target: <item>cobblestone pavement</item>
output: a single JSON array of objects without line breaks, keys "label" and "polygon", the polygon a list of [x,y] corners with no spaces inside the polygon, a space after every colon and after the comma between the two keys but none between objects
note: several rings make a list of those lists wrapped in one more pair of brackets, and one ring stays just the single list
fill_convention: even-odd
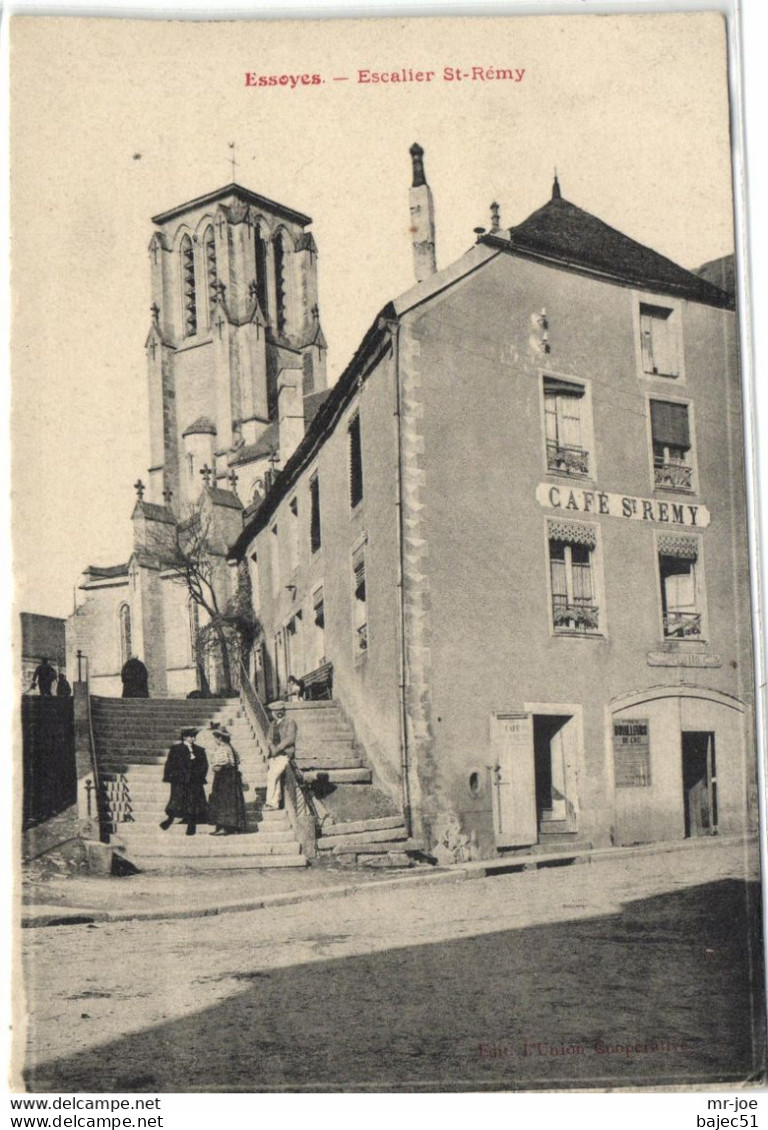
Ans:
[{"label": "cobblestone pavement", "polygon": [[693,1084],[704,1080],[741,1081],[754,1074],[761,1059],[759,1040],[761,973],[747,943],[747,922],[759,918],[754,845],[708,845],[700,850],[638,857],[415,888],[365,889],[346,898],[213,918],[46,928],[22,932],[29,1014],[28,1086],[31,1091],[115,1091],[476,1088]]}]

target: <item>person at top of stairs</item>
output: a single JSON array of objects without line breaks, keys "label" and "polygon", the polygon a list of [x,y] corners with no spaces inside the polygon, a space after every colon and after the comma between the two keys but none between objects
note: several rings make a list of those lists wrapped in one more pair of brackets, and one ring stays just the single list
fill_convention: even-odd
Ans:
[{"label": "person at top of stairs", "polygon": [[184,727],[180,733],[181,741],[171,746],[165,765],[163,780],[171,785],[170,797],[165,810],[167,818],[159,826],[164,830],[168,830],[176,817],[187,824],[186,835],[195,835],[197,823],[207,822],[207,805],[204,786],[207,779],[208,763],[205,750],[193,742],[198,732],[197,727]]},{"label": "person at top of stairs", "polygon": [[213,770],[213,785],[209,801],[209,822],[214,824],[215,828],[211,835],[225,835],[246,832],[246,814],[239,756],[231,744],[231,736],[225,725],[217,726],[211,723],[211,733],[216,743],[211,756],[211,766]]},{"label": "person at top of stairs", "polygon": [[272,721],[267,735],[269,746],[267,773],[267,793],[265,810],[274,810],[281,807],[282,797],[282,779],[290,760],[295,757],[297,730],[296,722],[291,718],[286,718],[286,704],[281,700],[275,700],[267,706],[272,715]]}]

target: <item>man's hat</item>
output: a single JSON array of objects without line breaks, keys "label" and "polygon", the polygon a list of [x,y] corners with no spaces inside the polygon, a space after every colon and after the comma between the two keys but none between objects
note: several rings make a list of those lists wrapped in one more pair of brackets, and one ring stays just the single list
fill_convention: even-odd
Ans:
[{"label": "man's hat", "polygon": [[194,738],[197,734],[199,730],[195,727],[183,727],[180,732],[180,737],[183,739],[187,737]]},{"label": "man's hat", "polygon": [[286,704],[283,700],[277,699],[267,705],[267,710],[274,711],[286,708]]}]

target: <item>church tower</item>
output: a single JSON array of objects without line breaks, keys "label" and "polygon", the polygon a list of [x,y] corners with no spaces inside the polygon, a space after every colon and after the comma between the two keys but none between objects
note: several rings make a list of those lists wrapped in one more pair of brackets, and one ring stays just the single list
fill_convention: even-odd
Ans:
[{"label": "church tower", "polygon": [[[153,217],[155,229],[149,244],[152,303],[151,322],[146,344],[149,385],[150,443],[149,502],[160,505],[172,498],[175,510],[197,500],[203,486],[237,490],[246,507],[258,501],[267,479],[292,453],[285,439],[292,432],[300,438],[326,385],[326,345],[319,319],[317,284],[317,248],[310,227],[310,217],[233,184]],[[282,447],[278,420],[291,419],[293,428],[283,428]]]}]

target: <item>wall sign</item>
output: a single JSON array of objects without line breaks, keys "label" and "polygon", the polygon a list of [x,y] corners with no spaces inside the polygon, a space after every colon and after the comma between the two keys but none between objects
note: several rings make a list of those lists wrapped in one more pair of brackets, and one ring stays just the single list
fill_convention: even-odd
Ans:
[{"label": "wall sign", "polygon": [[616,517],[628,520],[651,522],[686,528],[704,528],[710,524],[710,514],[706,506],[684,502],[675,502],[622,495],[557,484],[540,483],[535,493],[540,506],[569,515],[581,514]]},{"label": "wall sign", "polygon": [[651,783],[649,735],[649,719],[623,719],[613,722],[613,733],[615,785],[618,788],[637,787],[649,787]]}]

